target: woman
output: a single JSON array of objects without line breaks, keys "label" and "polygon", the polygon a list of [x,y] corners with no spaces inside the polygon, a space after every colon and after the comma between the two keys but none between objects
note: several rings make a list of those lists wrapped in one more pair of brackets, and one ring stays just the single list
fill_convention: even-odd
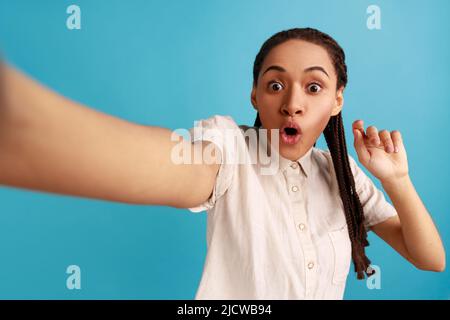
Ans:
[{"label": "woman", "polygon": [[[194,212],[208,210],[208,252],[201,282],[196,299],[342,299],[351,258],[359,280],[371,274],[370,261],[365,254],[368,229],[373,231],[416,267],[424,270],[443,271],[445,267],[445,253],[438,233],[429,214],[419,198],[409,177],[406,151],[399,131],[379,131],[373,125],[364,130],[363,120],[353,122],[354,145],[360,162],[379,180],[392,201],[392,207],[347,152],[341,113],[344,101],[343,92],[347,82],[344,51],[331,37],[315,29],[305,28],[279,32],[266,41],[255,59],[251,103],[258,113],[254,127],[238,126],[231,117],[216,116],[198,123],[201,133],[216,129],[220,134],[195,136],[191,141],[180,139],[188,153],[199,152],[213,145],[212,161],[195,164],[173,162],[172,152],[177,146],[170,131],[163,128],[137,125],[98,112],[59,96],[10,68],[3,65],[0,86],[0,184],[93,198],[132,203],[163,205],[189,209]],[[270,175],[261,175],[259,163],[238,164],[235,158],[250,151],[243,135],[234,142],[225,141],[223,131],[232,130],[244,133],[256,128],[266,129],[267,138],[279,157],[279,170]],[[330,151],[315,149],[315,142],[323,131]],[[279,133],[278,139],[272,142],[273,132]]]}]

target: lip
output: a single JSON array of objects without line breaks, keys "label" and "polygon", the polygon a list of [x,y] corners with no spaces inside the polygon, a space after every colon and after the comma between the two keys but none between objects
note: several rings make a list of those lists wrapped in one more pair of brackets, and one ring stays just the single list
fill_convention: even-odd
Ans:
[{"label": "lip", "polygon": [[[302,131],[299,125],[295,122],[291,120],[289,121],[284,122],[280,129],[280,137],[282,142],[286,144],[291,145],[296,144],[300,139],[302,135]],[[294,128],[297,130],[297,134],[293,135],[289,135],[285,133],[285,128]]]}]

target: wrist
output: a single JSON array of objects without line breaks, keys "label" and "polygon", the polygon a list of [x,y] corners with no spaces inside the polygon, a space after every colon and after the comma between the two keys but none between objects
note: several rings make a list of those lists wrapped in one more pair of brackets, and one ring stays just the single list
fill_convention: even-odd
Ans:
[{"label": "wrist", "polygon": [[400,189],[405,187],[411,183],[410,177],[407,173],[406,175],[399,177],[395,177],[381,180],[381,183],[384,189],[391,189],[393,188]]}]

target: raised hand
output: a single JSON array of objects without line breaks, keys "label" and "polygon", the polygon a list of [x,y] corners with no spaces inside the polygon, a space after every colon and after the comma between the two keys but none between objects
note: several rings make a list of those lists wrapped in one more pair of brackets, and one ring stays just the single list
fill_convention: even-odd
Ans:
[{"label": "raised hand", "polygon": [[408,168],[407,157],[401,134],[398,130],[391,131],[383,130],[379,132],[375,126],[369,126],[365,133],[363,120],[355,120],[352,125],[352,129],[354,137],[354,146],[357,153],[359,162],[372,174],[382,182],[387,182],[402,178],[408,175]]}]

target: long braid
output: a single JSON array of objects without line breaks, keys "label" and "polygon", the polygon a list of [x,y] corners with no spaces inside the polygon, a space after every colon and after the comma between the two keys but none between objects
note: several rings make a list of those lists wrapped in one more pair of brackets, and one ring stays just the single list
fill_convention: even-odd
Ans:
[{"label": "long braid", "polygon": [[[371,276],[376,271],[369,269],[370,261],[365,253],[365,247],[369,245],[367,238],[367,232],[364,226],[364,215],[362,206],[358,195],[356,191],[354,179],[349,162],[341,112],[337,116],[332,116],[323,132],[332,158],[338,184],[340,197],[342,201],[352,249],[352,257],[356,273],[358,279],[364,279],[364,273]],[[312,43],[320,45],[327,50],[336,72],[337,76],[337,89],[346,86],[347,82],[347,68],[345,62],[345,53],[335,40],[328,35],[318,30],[310,28],[296,28],[279,32],[268,39],[262,46],[255,59],[253,70],[253,78],[254,86],[256,86],[258,81],[258,77],[265,58],[271,49],[284,42],[291,39],[296,39],[308,41]],[[254,126],[261,127],[261,121],[258,113],[255,120]]]},{"label": "long braid", "polygon": [[374,270],[369,271],[370,262],[365,253],[365,247],[369,245],[367,238],[367,233],[364,224],[364,218],[363,209],[358,195],[356,191],[354,179],[349,162],[341,113],[331,118],[323,133],[332,157],[334,167],[339,188],[340,195],[343,205],[350,238],[352,246],[352,257],[356,273],[358,279],[365,279],[364,272],[368,275],[372,275]]}]

